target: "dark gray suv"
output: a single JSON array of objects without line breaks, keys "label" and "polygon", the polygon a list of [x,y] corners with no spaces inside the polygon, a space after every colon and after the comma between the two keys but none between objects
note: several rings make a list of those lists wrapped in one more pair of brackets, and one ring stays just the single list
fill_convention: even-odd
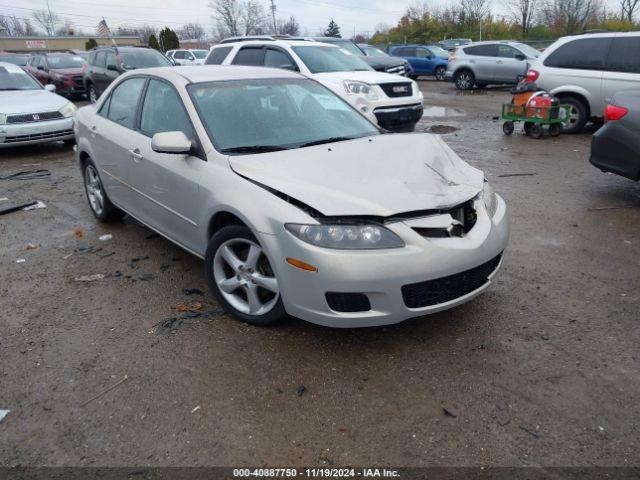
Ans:
[{"label": "dark gray suv", "polygon": [[453,81],[459,90],[469,90],[475,86],[483,87],[489,84],[516,84],[520,76],[525,76],[528,62],[534,60],[540,55],[539,51],[523,43],[506,41],[496,42],[478,42],[456,48],[454,54],[449,59],[447,71],[445,78]]}]

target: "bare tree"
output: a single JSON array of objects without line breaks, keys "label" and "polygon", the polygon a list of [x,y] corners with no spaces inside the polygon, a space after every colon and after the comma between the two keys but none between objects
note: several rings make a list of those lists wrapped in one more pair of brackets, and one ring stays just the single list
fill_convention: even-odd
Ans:
[{"label": "bare tree", "polygon": [[177,30],[177,34],[180,40],[192,39],[199,40],[203,39],[206,35],[205,29],[198,23],[187,23]]},{"label": "bare tree", "polygon": [[474,24],[480,22],[486,15],[490,13],[490,4],[489,0],[459,0],[460,14],[468,24]]},{"label": "bare tree", "polygon": [[248,0],[241,5],[240,14],[240,18],[244,35],[258,35],[263,34],[266,30],[266,13],[263,5],[256,0]]},{"label": "bare tree", "polygon": [[47,36],[54,36],[57,26],[61,23],[61,19],[59,15],[52,11],[50,7],[48,0],[45,6],[48,8],[41,10],[37,10],[33,12],[33,17],[36,22],[42,27],[45,32]]},{"label": "bare tree", "polygon": [[626,20],[632,23],[634,15],[637,8],[640,4],[640,0],[620,0],[621,12],[621,16],[622,20]]},{"label": "bare tree", "polygon": [[537,0],[507,0],[506,4],[510,17],[516,23],[520,25],[522,33],[522,37],[526,39],[531,28],[535,20],[537,13]]},{"label": "bare tree", "polygon": [[284,21],[281,18],[278,22],[278,33],[281,35],[287,35],[296,36],[300,35],[300,27],[295,17],[291,16],[288,20]]},{"label": "bare tree", "polygon": [[238,36],[240,33],[240,27],[242,7],[238,0],[210,0],[209,7],[213,9],[214,13],[213,17],[216,21],[218,26],[218,35],[223,38],[229,36]]},{"label": "bare tree", "polygon": [[559,34],[574,34],[584,31],[587,26],[594,18],[600,9],[598,0],[547,0],[541,11],[543,21]]}]

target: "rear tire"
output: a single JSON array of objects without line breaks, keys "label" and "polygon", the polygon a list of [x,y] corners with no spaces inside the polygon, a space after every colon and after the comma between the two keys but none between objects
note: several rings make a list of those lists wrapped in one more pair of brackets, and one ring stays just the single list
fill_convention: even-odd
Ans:
[{"label": "rear tire", "polygon": [[83,163],[83,176],[86,196],[91,210],[93,214],[100,222],[109,223],[122,219],[126,212],[124,212],[111,203],[105,191],[98,172],[98,168],[89,157]]},{"label": "rear tire", "polygon": [[97,101],[99,97],[96,90],[94,85],[90,82],[87,87],[87,97],[90,102],[90,103],[95,104]]},{"label": "rear tire", "polygon": [[532,138],[536,139],[540,139],[543,135],[543,131],[542,127],[539,123],[535,123],[530,127],[529,136]]},{"label": "rear tire", "polygon": [[503,133],[506,135],[511,135],[514,131],[514,122],[512,121],[507,121],[503,123]]},{"label": "rear tire", "polygon": [[563,132],[570,134],[580,133],[582,131],[588,120],[588,108],[582,100],[574,97],[566,97],[560,99],[560,103],[566,105],[570,106],[569,118],[562,124]]},{"label": "rear tire", "polygon": [[471,71],[467,70],[463,70],[456,73],[454,78],[454,82],[457,89],[463,91],[472,89],[474,85],[475,81],[475,76]]},{"label": "rear tire", "polygon": [[549,125],[549,133],[552,137],[556,137],[560,135],[562,132],[562,126],[563,125],[555,123],[557,124],[553,124]]}]

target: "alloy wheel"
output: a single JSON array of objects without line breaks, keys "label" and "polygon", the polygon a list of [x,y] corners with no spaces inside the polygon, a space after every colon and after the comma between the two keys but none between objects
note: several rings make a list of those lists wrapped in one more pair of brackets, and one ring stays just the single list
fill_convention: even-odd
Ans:
[{"label": "alloy wheel", "polygon": [[263,250],[258,244],[250,240],[242,238],[235,238],[226,241],[220,245],[215,254],[212,267],[214,280],[221,294],[230,305],[243,314],[257,316],[269,313],[275,306],[280,298],[277,279]]},{"label": "alloy wheel", "polygon": [[90,85],[88,91],[89,95],[89,99],[92,104],[94,104],[96,103],[98,99],[97,92],[95,91],[95,87],[92,85]]},{"label": "alloy wheel", "polygon": [[442,81],[445,79],[446,69],[442,67],[438,67],[435,72],[435,76],[438,81]]},{"label": "alloy wheel", "polygon": [[472,82],[473,82],[471,74],[467,72],[463,72],[457,75],[456,83],[457,87],[461,90],[467,90],[471,88],[473,84]]},{"label": "alloy wheel", "polygon": [[97,216],[101,215],[104,209],[104,200],[103,191],[100,179],[94,165],[88,165],[85,169],[85,186],[90,206],[93,211]]},{"label": "alloy wheel", "polygon": [[563,127],[565,128],[569,128],[576,124],[579,119],[580,115],[580,113],[576,107],[572,105],[571,104],[567,118],[562,122]]}]

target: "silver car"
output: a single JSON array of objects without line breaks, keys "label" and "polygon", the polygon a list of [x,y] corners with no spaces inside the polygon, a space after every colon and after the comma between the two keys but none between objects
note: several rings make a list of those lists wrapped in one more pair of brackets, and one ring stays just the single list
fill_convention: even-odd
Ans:
[{"label": "silver car", "polygon": [[540,55],[539,51],[523,43],[506,41],[489,41],[487,42],[477,42],[459,47],[449,59],[445,78],[452,81],[459,90],[468,90],[474,87],[483,87],[489,84],[514,84],[527,72],[527,62],[532,61]]},{"label": "silver car", "polygon": [[33,77],[18,66],[13,64],[0,62],[0,147],[8,147],[52,142],[61,140],[70,143],[74,143],[73,121],[72,116],[76,109],[75,105],[66,99],[54,93],[55,86],[51,85],[43,86]]},{"label": "silver car", "polygon": [[337,327],[359,327],[389,324],[453,307],[473,298],[487,288],[500,265],[509,234],[506,205],[485,180],[483,173],[460,159],[439,136],[428,134],[384,134],[377,126],[325,86],[294,72],[264,68],[208,66],[146,69],[129,72],[114,82],[96,104],[82,108],[75,114],[77,151],[90,207],[99,221],[113,221],[128,213],[204,261],[206,278],[219,303],[237,318],[256,325],[272,324],[288,314],[319,324]]},{"label": "silver car", "polygon": [[570,117],[562,130],[566,133],[576,133],[581,131],[589,119],[602,120],[605,106],[616,92],[639,88],[640,82],[640,32],[589,34],[561,38],[543,52],[538,60],[532,63],[527,74],[529,80],[560,98],[562,103],[571,106]]}]

